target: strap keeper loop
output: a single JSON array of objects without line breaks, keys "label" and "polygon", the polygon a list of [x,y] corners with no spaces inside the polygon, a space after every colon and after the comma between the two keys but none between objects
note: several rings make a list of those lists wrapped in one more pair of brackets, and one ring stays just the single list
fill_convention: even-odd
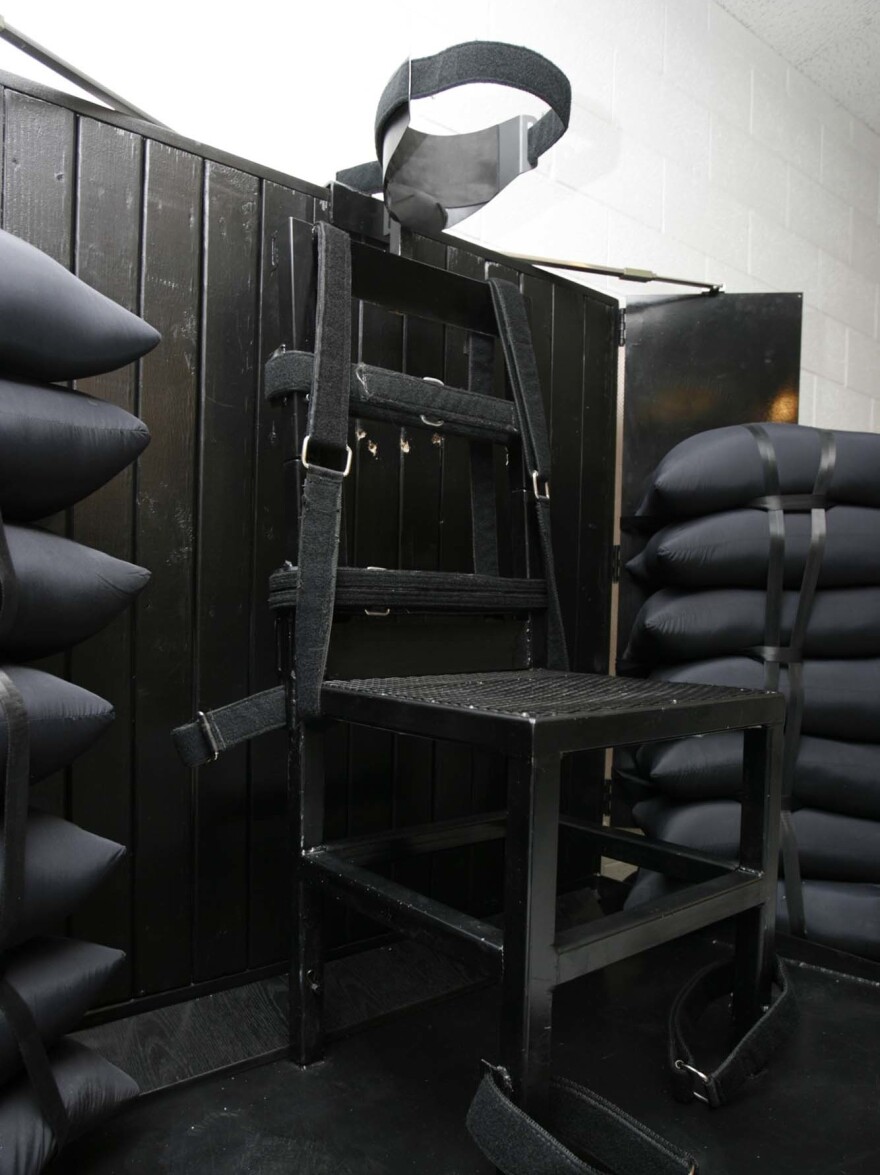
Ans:
[{"label": "strap keeper loop", "polygon": [[200,730],[207,744],[211,751],[211,757],[207,761],[213,763],[219,759],[220,749],[216,740],[215,734],[208,717],[205,712],[199,710],[197,713],[197,718]]}]

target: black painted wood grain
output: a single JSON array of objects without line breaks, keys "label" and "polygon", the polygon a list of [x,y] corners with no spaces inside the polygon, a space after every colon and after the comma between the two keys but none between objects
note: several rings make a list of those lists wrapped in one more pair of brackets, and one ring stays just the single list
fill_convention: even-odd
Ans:
[{"label": "black painted wood grain", "polygon": [[135,805],[136,833],[133,966],[135,995],[186,986],[193,975],[193,774],[181,765],[169,736],[170,729],[189,719],[195,707],[193,618],[195,594],[196,460],[198,429],[199,330],[202,241],[203,161],[194,155],[154,143],[147,143],[141,262],[143,316],[163,333],[163,343],[143,360],[138,413],[150,429],[153,439],[137,465],[136,559],[154,574],[149,590],[135,606]]},{"label": "black painted wood grain", "polygon": [[[206,711],[249,693],[253,535],[254,430],[257,383],[257,314],[259,283],[260,207],[258,180],[213,162],[206,167],[204,209],[204,249],[201,298],[200,433],[198,488],[195,675],[197,707]],[[241,746],[197,770],[195,825],[195,979],[202,980],[247,969],[248,802],[247,787],[247,747]]]},{"label": "black painted wood grain", "polygon": [[[70,660],[71,677],[79,684],[114,703],[116,718],[101,740],[70,767],[70,816],[77,824],[124,845],[130,853],[71,921],[71,932],[78,937],[100,941],[130,952],[132,941],[132,869],[133,825],[132,794],[133,678],[134,674],[133,641],[134,613],[130,608],[88,641],[72,650]],[[79,277],[134,313],[140,310],[140,233],[143,178],[143,142],[139,136],[84,118],[79,127],[74,268]],[[134,561],[135,468],[129,467],[72,511],[71,537],[126,561]],[[138,366],[134,364],[115,372],[77,382],[77,388],[135,414],[137,410]],[[102,995],[110,1003],[131,994],[131,954]]]}]

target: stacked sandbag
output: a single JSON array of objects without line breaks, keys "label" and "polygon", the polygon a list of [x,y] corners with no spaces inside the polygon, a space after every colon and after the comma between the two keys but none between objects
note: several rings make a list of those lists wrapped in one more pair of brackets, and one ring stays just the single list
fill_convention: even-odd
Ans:
[{"label": "stacked sandbag", "polygon": [[[651,592],[637,617],[622,662],[627,670],[666,680],[781,690],[788,700],[785,742],[789,785],[787,835],[794,838],[802,883],[790,875],[780,889],[780,927],[842,949],[880,959],[880,435],[769,424],[716,429],[687,439],[671,451],[656,470],[637,514],[650,537],[627,569]],[[633,806],[635,821],[648,835],[735,860],[738,847],[743,734],[721,733],[662,743],[643,744],[618,757],[618,777]],[[642,872],[628,897],[630,907],[673,887],[663,877]]]},{"label": "stacked sandbag", "polygon": [[125,956],[104,946],[45,936],[90,895],[125,854],[123,847],[49,814],[28,808],[28,785],[68,766],[100,736],[114,717],[111,703],[27,663],[69,649],[109,624],[147,584],[149,572],[42,528],[38,522],[76,504],[133,462],[149,441],[144,423],[114,405],[55,384],[101,373],[129,364],[155,346],[159,337],[146,323],[89,287],[38,250],[0,230],[0,778],[3,786],[0,836],[0,1171],[28,1175],[41,1171],[61,1146],[139,1092],[131,1078],[65,1035],[75,1027]]}]

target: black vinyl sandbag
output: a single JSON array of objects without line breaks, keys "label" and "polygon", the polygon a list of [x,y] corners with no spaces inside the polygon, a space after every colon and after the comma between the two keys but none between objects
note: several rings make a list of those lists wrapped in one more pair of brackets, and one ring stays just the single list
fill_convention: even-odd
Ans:
[{"label": "black vinyl sandbag", "polygon": [[0,372],[0,511],[6,522],[42,519],[85,498],[133,462],[148,444],[151,435],[143,422],[115,405],[78,392],[5,379]]},{"label": "black vinyl sandbag", "polygon": [[[667,525],[651,537],[642,551],[627,563],[627,570],[638,578],[654,584],[692,588],[766,588],[770,547],[770,534],[767,513],[756,509],[740,509]],[[826,538],[818,582],[820,588],[880,585],[880,510],[853,506],[835,506],[826,511]],[[809,513],[787,513],[785,519],[784,586],[790,590],[800,588],[811,537],[811,517]]]},{"label": "black vinyl sandbag", "polygon": [[[69,1141],[97,1125],[139,1094],[139,1089],[133,1079],[85,1046],[71,1040],[63,1040],[50,1053],[52,1071],[70,1121]],[[41,1112],[34,1092],[26,1075],[22,1076],[0,1094],[0,1172],[4,1175],[39,1175],[56,1151],[55,1139]]]},{"label": "black vinyl sandbag", "polygon": [[70,648],[101,629],[130,604],[150,579],[149,571],[52,533],[8,524],[6,528],[7,543],[19,590],[8,602],[14,605],[11,617],[6,616],[7,599],[0,584],[0,615],[6,633],[0,643],[0,653],[16,660],[30,660]]},{"label": "black vinyl sandbag", "polygon": [[[735,425],[701,432],[680,442],[660,462],[651,477],[649,487],[637,511],[638,515],[663,518],[694,517],[739,508],[769,492],[756,439],[746,425]],[[880,434],[834,430],[836,457],[828,493],[829,502],[880,508]],[[813,492],[819,467],[821,448],[821,430],[796,424],[761,423],[775,450],[781,495],[805,495]]]},{"label": "black vinyl sandbag", "polygon": [[[802,876],[806,878],[880,883],[880,822],[803,808],[794,812],[791,818],[797,842]],[[637,825],[650,837],[728,859],[737,859],[740,825],[740,805],[737,801],[719,800],[687,804],[675,804],[661,796],[635,804],[633,814]]]},{"label": "black vinyl sandbag", "polygon": [[[18,993],[29,1009],[41,1038],[47,1047],[76,1027],[86,1012],[96,1001],[108,979],[125,959],[124,952],[107,947],[63,938],[43,937],[33,939],[9,952],[4,961],[4,978]],[[0,1087],[23,1066],[17,1040],[0,1007]]]},{"label": "black vinyl sandbag", "polygon": [[125,366],[155,348],[161,337],[152,326],[80,280],[56,261],[24,241],[0,229],[0,373],[47,381],[65,381],[99,374]]},{"label": "black vinyl sandbag", "polygon": [[[20,943],[34,934],[50,929],[80,906],[125,855],[125,847],[82,829],[58,817],[33,810],[28,816],[26,829],[24,883],[20,915],[9,945]],[[0,867],[4,858],[3,850],[0,846]]]},{"label": "black vinyl sandbag", "polygon": [[[767,595],[764,591],[727,587],[696,592],[665,587],[648,598],[636,617],[624,659],[645,664],[672,664],[704,658],[747,654],[749,650],[765,644]],[[804,656],[819,658],[858,658],[880,656],[880,586],[817,591],[812,604],[804,640]],[[783,592],[781,620],[781,644],[789,645],[800,597],[797,591]]]},{"label": "black vinyl sandbag", "polygon": [[[806,660],[803,667],[804,707],[802,732],[828,738],[869,742],[880,742],[880,658],[866,658],[861,660]],[[650,676],[661,680],[764,689],[764,665],[754,659],[730,657],[692,662],[682,665],[655,669]],[[783,668],[780,673],[779,691],[788,696],[788,670]]]},{"label": "black vinyl sandbag", "polygon": [[[793,777],[793,800],[795,804],[880,821],[880,743],[866,743],[801,736]],[[642,744],[634,750],[632,768],[647,787],[678,801],[738,797],[742,784],[743,736],[739,731],[699,736],[661,743]]]},{"label": "black vinyl sandbag", "polygon": [[[114,710],[110,703],[81,687],[33,668],[3,665],[6,671],[21,694],[27,711],[30,737],[30,779],[37,781],[64,767],[90,747],[114,719]],[[0,713],[0,767],[5,766],[7,741],[6,716]]]},{"label": "black vinyl sandbag", "polygon": [[[880,960],[880,885],[826,880],[807,880],[802,885],[807,934],[811,941],[871,959]],[[647,870],[640,870],[626,901],[625,908],[632,909],[686,888],[684,884]],[[788,912],[784,886],[781,881],[778,886],[777,913],[777,928],[782,933],[789,932]]]}]

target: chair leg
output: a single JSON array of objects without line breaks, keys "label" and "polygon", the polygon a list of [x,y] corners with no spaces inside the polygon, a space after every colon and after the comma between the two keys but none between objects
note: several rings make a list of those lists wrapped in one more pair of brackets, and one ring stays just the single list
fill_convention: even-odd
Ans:
[{"label": "chair leg", "polygon": [[501,1032],[501,1058],[513,1081],[513,1096],[518,1105],[537,1120],[547,1121],[551,1060],[552,997],[556,979],[555,920],[561,756],[555,755],[527,760],[511,759],[508,777],[508,817],[505,850],[505,895],[503,996]]},{"label": "chair leg", "polygon": [[751,728],[744,732],[744,778],[740,851],[741,866],[761,872],[765,883],[763,904],[738,915],[736,925],[736,943],[733,1015],[735,1032],[741,1036],[753,1025],[770,1002],[774,953],[779,845],[778,815],[781,799],[782,730],[779,726]]},{"label": "chair leg", "polygon": [[302,880],[301,855],[309,848],[321,843],[323,835],[324,768],[322,730],[301,726],[295,734],[291,751],[290,776],[290,793],[292,868],[292,925],[291,964],[289,976],[289,1029],[291,1056],[295,1063],[304,1067],[322,1058],[324,1049],[323,1020],[324,955],[322,895]]}]

